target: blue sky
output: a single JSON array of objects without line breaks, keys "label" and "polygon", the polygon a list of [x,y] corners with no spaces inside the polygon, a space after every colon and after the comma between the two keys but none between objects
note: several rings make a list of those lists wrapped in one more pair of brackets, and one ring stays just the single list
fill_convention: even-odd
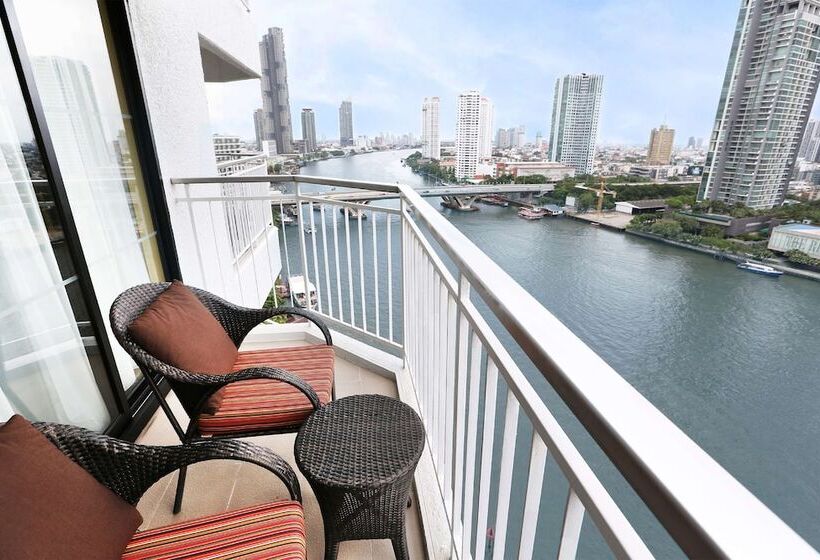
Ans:
[{"label": "blue sky", "polygon": [[[251,6],[259,37],[271,26],[284,28],[294,138],[301,138],[299,115],[301,107],[314,107],[318,136],[338,138],[338,104],[349,96],[354,106],[354,133],[373,136],[381,131],[420,133],[420,107],[423,97],[437,95],[441,98],[441,137],[453,138],[455,123],[455,107],[457,92],[474,88],[491,98],[495,106],[495,128],[525,124],[530,141],[538,130],[548,135],[555,78],[566,73],[599,73],[605,76],[600,139],[606,143],[646,143],[651,128],[665,122],[677,130],[676,143],[685,143],[689,136],[709,137],[739,7],[739,0],[524,0],[516,2],[389,1],[255,0]],[[208,86],[213,130],[253,138],[252,110],[260,104],[258,80],[243,83]]]}]

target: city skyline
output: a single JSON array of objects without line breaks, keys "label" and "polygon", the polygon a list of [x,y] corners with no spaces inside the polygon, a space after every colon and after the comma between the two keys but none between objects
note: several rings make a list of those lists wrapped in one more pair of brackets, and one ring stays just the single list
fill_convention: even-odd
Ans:
[{"label": "city skyline", "polygon": [[[710,3],[698,0],[689,3],[584,1],[534,3],[529,8],[507,13],[502,7],[482,2],[471,10],[449,4],[422,6],[378,5],[366,1],[352,6],[317,1],[308,5],[284,0],[274,8],[261,4],[253,7],[260,36],[270,26],[281,26],[285,32],[292,109],[310,105],[316,112],[317,137],[331,139],[338,137],[338,105],[349,96],[357,106],[356,134],[421,132],[416,107],[425,96],[441,97],[441,140],[454,140],[458,92],[475,88],[494,100],[496,123],[524,123],[532,141],[535,133],[548,134],[554,80],[562,74],[587,72],[604,74],[608,86],[602,114],[600,144],[645,145],[651,128],[664,121],[677,130],[680,144],[690,136],[707,138],[711,130],[740,2]],[[215,131],[253,138],[252,114],[238,109],[246,99],[258,104],[258,88],[252,81],[209,86],[209,106]],[[503,20],[522,32],[514,48],[499,38],[495,22]],[[452,44],[441,40],[448,21],[459,21],[463,34]],[[691,18],[692,12],[709,11],[710,18]],[[492,66],[506,69],[502,72],[486,72]],[[546,24],[532,25],[536,18]]]}]

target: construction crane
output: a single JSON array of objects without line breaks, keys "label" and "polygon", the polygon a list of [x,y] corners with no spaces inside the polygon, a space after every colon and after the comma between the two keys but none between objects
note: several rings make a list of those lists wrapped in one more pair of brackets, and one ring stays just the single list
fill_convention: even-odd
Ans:
[{"label": "construction crane", "polygon": [[601,176],[599,187],[597,188],[588,187],[581,184],[575,185],[575,188],[592,191],[596,193],[597,199],[597,212],[602,214],[603,203],[605,195],[610,195],[616,198],[617,192],[606,189],[606,180]]}]

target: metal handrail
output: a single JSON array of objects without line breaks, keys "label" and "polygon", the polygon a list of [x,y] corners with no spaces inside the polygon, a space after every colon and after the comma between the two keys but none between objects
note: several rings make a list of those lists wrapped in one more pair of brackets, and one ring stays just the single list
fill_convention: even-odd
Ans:
[{"label": "metal handrail", "polygon": [[[288,182],[318,184],[397,193],[413,211],[412,219],[421,224],[453,262],[461,274],[572,411],[593,438],[687,555],[694,557],[765,557],[818,558],[816,551],[544,307],[410,186],[295,175],[183,178],[169,181],[173,184]],[[552,417],[524,378],[507,358],[494,351],[500,343],[485,338],[485,345],[506,372],[512,375],[510,386],[529,417],[540,419],[532,424],[545,441],[552,439]],[[618,511],[606,510],[597,513],[610,518],[604,525],[619,521]],[[581,489],[597,482],[591,479],[572,481]],[[612,546],[614,535],[605,535]]]},{"label": "metal handrail", "polygon": [[472,242],[410,187],[401,184],[401,194],[415,212],[414,217],[422,222],[473,288],[568,406],[686,554],[692,557],[768,557],[817,558],[817,552],[813,548],[673,423]]}]

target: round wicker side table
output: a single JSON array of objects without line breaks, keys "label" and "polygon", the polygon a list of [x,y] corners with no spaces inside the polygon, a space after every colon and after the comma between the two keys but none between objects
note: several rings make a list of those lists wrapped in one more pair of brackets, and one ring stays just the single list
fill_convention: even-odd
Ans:
[{"label": "round wicker side table", "polygon": [[314,490],[322,513],[325,535],[325,558],[333,560],[337,555],[339,543],[346,540],[390,538],[397,559],[408,559],[405,528],[405,513],[414,471],[424,448],[425,434],[421,420],[409,406],[396,399],[380,395],[355,395],[336,400],[313,413],[300,429],[295,442],[295,457],[298,466]]}]

